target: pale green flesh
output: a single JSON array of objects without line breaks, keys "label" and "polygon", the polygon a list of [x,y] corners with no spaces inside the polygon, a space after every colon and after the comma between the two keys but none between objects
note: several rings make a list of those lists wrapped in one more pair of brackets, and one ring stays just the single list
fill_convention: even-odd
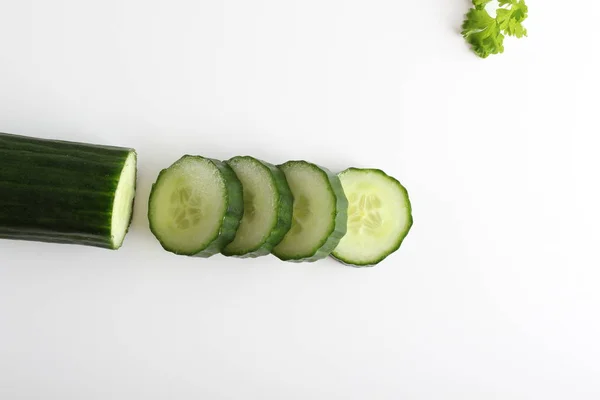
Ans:
[{"label": "pale green flesh", "polygon": [[133,201],[135,193],[136,181],[136,154],[132,151],[127,158],[121,173],[115,194],[113,205],[111,220],[111,239],[113,248],[118,249],[122,244],[130,223],[133,210]]},{"label": "pale green flesh", "polygon": [[188,158],[174,165],[161,175],[157,183],[150,202],[151,208],[151,223],[163,246],[184,254],[190,254],[203,250],[218,236],[226,210],[226,186],[224,180],[217,167],[210,160],[199,158]]},{"label": "pale green flesh", "polygon": [[275,247],[274,252],[278,255],[289,257],[304,257],[313,255],[327,238],[330,234],[335,223],[336,211],[336,198],[330,187],[329,182],[325,174],[317,170],[309,164],[294,164],[290,166],[286,165],[281,167],[285,174],[294,198],[292,227],[281,242]]},{"label": "pale green flesh", "polygon": [[244,213],[234,240],[225,248],[225,252],[238,254],[255,250],[267,239],[277,222],[277,205],[278,195],[268,168],[256,160],[249,158],[239,158],[229,162],[230,167],[234,170],[243,187]]},{"label": "pale green flesh", "polygon": [[384,174],[380,171],[376,172],[372,170],[349,170],[339,175],[340,180],[349,202],[347,233],[342,239],[333,253],[335,257],[352,264],[365,265],[378,262],[397,249],[412,224],[411,210],[406,192],[396,180]]}]

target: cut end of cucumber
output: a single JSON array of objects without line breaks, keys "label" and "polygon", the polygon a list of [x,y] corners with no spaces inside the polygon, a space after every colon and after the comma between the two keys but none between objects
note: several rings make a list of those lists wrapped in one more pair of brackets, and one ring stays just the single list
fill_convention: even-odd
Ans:
[{"label": "cut end of cucumber", "polygon": [[412,226],[411,204],[406,189],[394,178],[377,169],[363,169],[351,168],[339,174],[340,180],[349,202],[347,233],[333,252],[334,257],[344,263],[356,266],[371,266],[380,262],[398,249]]},{"label": "cut end of cucumber", "polygon": [[133,211],[133,202],[135,195],[136,185],[137,157],[135,152],[131,151],[126,160],[120,176],[114,198],[111,220],[111,244],[113,249],[117,249],[121,247],[130,224]]},{"label": "cut end of cucumber", "polygon": [[197,255],[218,239],[229,207],[229,197],[225,178],[213,160],[198,156],[184,156],[170,167],[162,171],[153,187],[149,202],[149,218],[151,230],[165,249],[176,254],[187,255]]}]

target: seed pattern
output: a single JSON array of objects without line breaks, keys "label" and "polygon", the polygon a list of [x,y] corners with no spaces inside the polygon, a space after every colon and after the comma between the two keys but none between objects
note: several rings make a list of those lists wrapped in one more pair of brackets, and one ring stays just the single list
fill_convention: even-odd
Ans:
[{"label": "seed pattern", "polygon": [[293,213],[293,219],[292,230],[294,234],[298,234],[304,230],[304,226],[303,225],[308,217],[312,214],[310,207],[309,199],[305,195],[301,195],[294,200]]},{"label": "seed pattern", "polygon": [[247,191],[249,192],[244,192],[244,218],[245,218],[250,222],[254,220],[256,216],[255,197],[254,193]]},{"label": "seed pattern", "polygon": [[360,194],[352,193],[348,199],[350,204],[348,210],[348,230],[355,234],[364,232],[372,234],[383,225],[383,220],[379,211],[378,211],[382,206],[381,200],[376,196],[372,194]]},{"label": "seed pattern", "polygon": [[185,230],[190,228],[198,224],[202,216],[200,196],[194,195],[189,187],[183,186],[176,190],[171,194],[170,201],[171,206],[169,210],[174,222],[178,229]]}]

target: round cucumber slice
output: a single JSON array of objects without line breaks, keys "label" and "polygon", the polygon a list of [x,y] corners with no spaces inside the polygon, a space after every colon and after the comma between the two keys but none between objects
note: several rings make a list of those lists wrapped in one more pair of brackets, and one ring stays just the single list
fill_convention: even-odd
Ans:
[{"label": "round cucumber slice", "polygon": [[239,156],[231,159],[227,162],[242,183],[244,204],[244,214],[234,240],[223,249],[222,253],[227,256],[248,257],[257,257],[269,254],[275,245],[279,243],[291,227],[293,198],[286,179],[282,171],[273,165],[249,156]]},{"label": "round cucumber slice", "polygon": [[326,169],[305,161],[290,161],[280,166],[288,182],[294,198],[292,227],[281,242],[273,250],[273,254],[284,261],[315,261],[327,257],[337,245],[346,232],[348,203],[340,182],[339,178]]},{"label": "round cucumber slice", "polygon": [[349,168],[338,175],[349,202],[347,233],[332,254],[338,260],[349,265],[361,267],[375,265],[397,250],[408,233],[413,223],[410,200],[406,189],[394,178],[377,169],[367,169]]},{"label": "round cucumber slice", "polygon": [[243,214],[243,197],[241,183],[231,168],[223,162],[199,156],[185,155],[168,168],[161,171],[152,187],[149,202],[148,214],[151,230],[165,250],[177,254],[202,257],[208,257],[219,252],[233,240]]}]

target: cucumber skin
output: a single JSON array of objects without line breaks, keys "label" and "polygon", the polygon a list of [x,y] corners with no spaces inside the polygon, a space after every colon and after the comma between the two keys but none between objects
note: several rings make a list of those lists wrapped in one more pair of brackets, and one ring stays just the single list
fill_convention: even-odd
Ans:
[{"label": "cucumber skin", "polygon": [[272,228],[271,233],[261,245],[247,253],[243,253],[239,254],[234,252],[229,252],[224,249],[222,252],[225,256],[229,256],[241,258],[254,258],[268,255],[277,244],[283,240],[284,236],[291,228],[292,222],[293,196],[290,189],[284,174],[277,166],[256,158],[248,156],[237,156],[226,162],[227,163],[234,159],[241,158],[251,158],[259,162],[269,169],[273,182],[278,193],[277,206],[278,204],[277,219],[275,226]]},{"label": "cucumber skin", "polygon": [[383,171],[379,169],[367,168],[361,168],[351,167],[339,173],[338,176],[349,171],[365,171],[383,175],[390,179],[397,184],[404,196],[408,205],[409,218],[407,227],[404,233],[399,239],[396,246],[393,247],[391,251],[383,255],[373,262],[365,263],[354,263],[339,256],[335,256],[335,249],[330,256],[343,264],[351,267],[360,268],[366,268],[373,267],[398,250],[411,229],[413,224],[412,207],[407,189],[395,178],[387,174]]},{"label": "cucumber skin", "polygon": [[[236,233],[243,215],[243,195],[241,183],[232,169],[225,163],[216,159],[206,158],[201,156],[185,155],[173,164],[173,165],[188,157],[197,158],[197,157],[206,159],[212,162],[217,168],[225,180],[227,204],[222,223],[221,228],[213,238],[210,244],[200,251],[192,254],[188,254],[180,253],[166,247],[165,246],[150,223],[150,229],[165,250],[175,254],[204,258],[207,258],[215,254],[220,253],[222,249],[234,239]],[[169,168],[162,169],[151,189],[150,198],[152,198],[152,193],[156,187],[156,183]],[[148,210],[148,217],[150,222],[151,207],[149,205]]]},{"label": "cucumber skin", "polygon": [[115,250],[121,246],[112,243],[111,221],[114,196],[126,159],[135,149],[29,137],[4,133],[0,133],[0,238],[41,242],[83,245]]},{"label": "cucumber skin", "polygon": [[289,161],[279,166],[280,168],[286,165],[294,163],[305,163],[310,164],[320,170],[326,177],[330,185],[330,190],[336,198],[336,214],[334,226],[330,232],[329,236],[320,243],[313,254],[309,256],[296,258],[273,253],[278,258],[283,261],[294,262],[314,262],[328,257],[333,251],[347,232],[347,219],[348,201],[338,176],[326,168],[301,160]]}]

